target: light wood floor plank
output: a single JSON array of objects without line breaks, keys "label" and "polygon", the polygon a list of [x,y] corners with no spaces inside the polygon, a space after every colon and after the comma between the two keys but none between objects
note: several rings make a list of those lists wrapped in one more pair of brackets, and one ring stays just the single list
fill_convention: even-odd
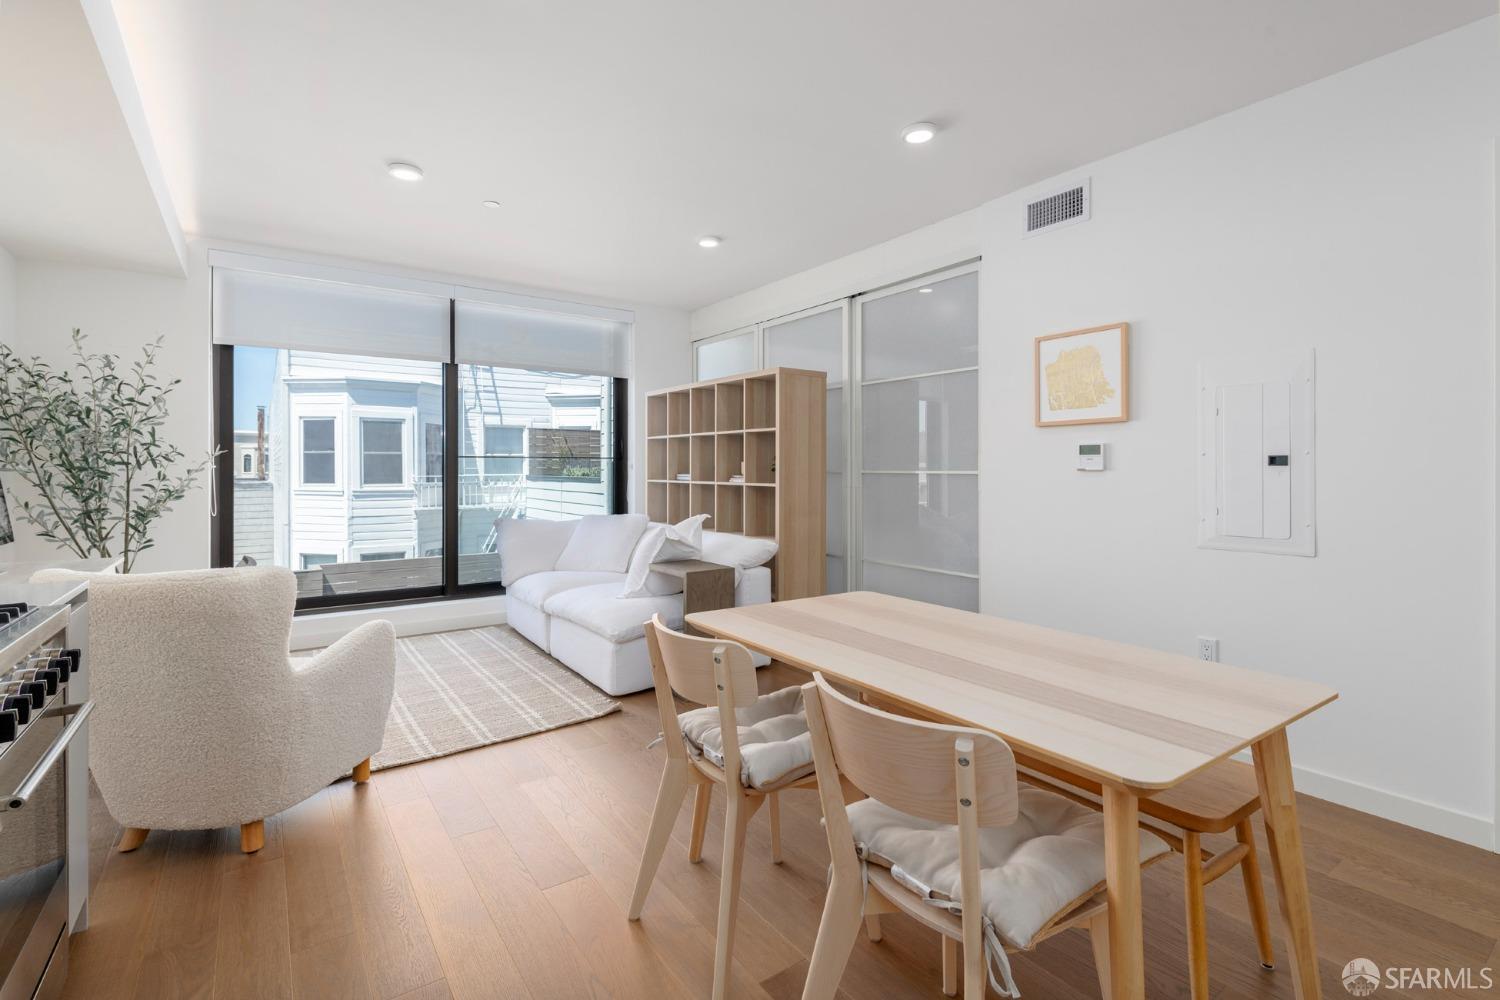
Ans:
[{"label": "light wood floor plank", "polygon": [[625,999],[639,997],[661,998],[665,1000],[697,1000],[698,995],[691,992],[669,972],[651,945],[648,934],[625,918],[625,913],[606,895],[594,876],[587,875],[547,890],[546,899],[584,954],[590,976],[589,993],[574,995]]},{"label": "light wood floor plank", "polygon": [[136,991],[137,1000],[169,1000],[173,998],[207,998],[213,995],[220,919],[221,891],[226,864],[229,831],[172,831],[154,905],[144,934],[144,950]]},{"label": "light wood floor plank", "polygon": [[450,756],[421,763],[413,766],[448,835],[456,839],[478,830],[495,827],[495,821],[476,791],[456,756]]},{"label": "light wood floor plank", "polygon": [[563,1000],[587,996],[593,992],[587,978],[585,958],[539,887],[532,881],[525,866],[500,831],[493,827],[466,835],[456,841],[457,850],[504,942],[512,955],[521,956],[520,972],[535,1000]]},{"label": "light wood floor plank", "polygon": [[285,868],[282,859],[260,860],[242,856],[227,858],[223,879],[214,990],[215,1000],[292,1000],[290,940]]},{"label": "light wood floor plank", "polygon": [[355,786],[348,782],[331,785],[327,792],[340,836],[340,847],[349,887],[355,927],[361,943],[369,983],[379,997],[392,998],[443,978],[443,973],[399,850],[388,824],[380,795],[373,786]]},{"label": "light wood floor plank", "polygon": [[530,749],[527,758],[528,767],[515,773],[495,764],[499,759],[494,754],[482,753],[460,755],[462,765],[480,799],[524,865],[537,887],[543,890],[586,874],[588,869],[531,801],[519,792],[518,773],[544,777],[551,775],[542,758]]},{"label": "light wood floor plank", "polygon": [[389,820],[440,961],[448,987],[456,1000],[486,1000],[497,997],[529,998],[530,993],[431,802],[424,798],[400,803],[388,809]]},{"label": "light wood floor plank", "polygon": [[341,937],[322,940],[294,952],[292,956],[293,992],[296,1000],[376,1000],[368,982],[361,946],[356,935],[351,932]]},{"label": "light wood floor plank", "polygon": [[[152,833],[140,848],[127,854],[113,853],[107,860],[90,900],[90,927],[70,941],[70,972],[65,984],[64,997],[86,1000],[101,996],[132,997],[144,954],[144,932],[153,911],[171,833],[161,831]],[[101,808],[97,798],[92,805]]]},{"label": "light wood floor plank", "polygon": [[350,891],[328,791],[325,790],[281,815],[288,889],[291,946],[294,954],[327,942],[353,936],[356,929]]}]

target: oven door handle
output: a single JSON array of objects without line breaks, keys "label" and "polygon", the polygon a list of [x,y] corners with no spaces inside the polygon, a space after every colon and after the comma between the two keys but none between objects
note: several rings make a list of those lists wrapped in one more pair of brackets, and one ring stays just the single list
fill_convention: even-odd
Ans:
[{"label": "oven door handle", "polygon": [[64,754],[72,740],[82,730],[95,703],[89,701],[79,705],[67,705],[45,714],[53,716],[73,715],[73,718],[38,760],[19,785],[4,801],[2,808],[6,811],[21,809],[34,794],[50,770]]}]

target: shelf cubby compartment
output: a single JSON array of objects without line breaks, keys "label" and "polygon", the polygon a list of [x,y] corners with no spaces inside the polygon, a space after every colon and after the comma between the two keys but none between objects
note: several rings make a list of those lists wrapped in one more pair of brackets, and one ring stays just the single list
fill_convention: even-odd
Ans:
[{"label": "shelf cubby compartment", "polygon": [[776,379],[772,377],[747,378],[744,383],[745,398],[744,403],[745,429],[776,427]]},{"label": "shelf cubby compartment", "polygon": [[750,536],[776,536],[775,489],[771,486],[744,486],[745,493],[743,533]]},{"label": "shelf cubby compartment", "polygon": [[663,395],[647,397],[647,437],[663,436],[669,433],[668,424],[668,397]]},{"label": "shelf cubby compartment", "polygon": [[675,480],[678,476],[690,473],[690,437],[668,439],[668,463],[665,478]]},{"label": "shelf cubby compartment", "polygon": [[776,483],[775,470],[776,433],[772,432],[747,432],[744,436],[744,458],[745,474],[747,483],[772,484]]},{"label": "shelf cubby compartment", "polygon": [[691,517],[703,514],[709,515],[709,521],[704,525],[710,530],[717,530],[713,519],[715,514],[714,499],[714,485],[695,482],[690,488],[690,510],[686,516]]},{"label": "shelf cubby compartment", "polygon": [[671,523],[676,523],[691,516],[689,512],[691,498],[689,483],[668,483],[668,504],[667,514],[663,521]]},{"label": "shelf cubby compartment", "polygon": [[664,480],[670,478],[668,472],[668,452],[670,441],[665,438],[647,440],[647,480]]},{"label": "shelf cubby compartment", "polygon": [[669,484],[662,482],[647,483],[647,513],[649,521],[658,522],[665,522],[669,519],[668,500],[668,494]]},{"label": "shelf cubby compartment", "polygon": [[715,487],[715,512],[711,530],[739,533],[744,531],[744,487],[737,485],[725,485],[721,484]]},{"label": "shelf cubby compartment", "polygon": [[716,388],[716,429],[720,431],[736,431],[744,428],[744,383],[741,381],[719,382]]},{"label": "shelf cubby compartment", "polygon": [[675,435],[690,433],[690,406],[691,398],[689,390],[672,391],[667,395],[668,407],[668,433]]},{"label": "shelf cubby compartment", "polygon": [[727,482],[735,475],[745,475],[744,464],[745,435],[741,433],[721,433],[716,436],[716,471],[714,479],[721,483]]},{"label": "shelf cubby compartment", "polygon": [[715,436],[696,436],[691,438],[691,479],[696,482],[713,482],[715,466]]},{"label": "shelf cubby compartment", "polygon": [[709,385],[696,387],[690,389],[691,433],[702,433],[715,431],[715,386]]}]

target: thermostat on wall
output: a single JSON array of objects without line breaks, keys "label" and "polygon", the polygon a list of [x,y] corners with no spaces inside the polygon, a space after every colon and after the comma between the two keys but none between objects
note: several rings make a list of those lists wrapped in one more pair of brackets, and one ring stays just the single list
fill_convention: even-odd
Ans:
[{"label": "thermostat on wall", "polygon": [[1081,471],[1105,471],[1104,443],[1079,443],[1077,453],[1077,463],[1076,468]]}]

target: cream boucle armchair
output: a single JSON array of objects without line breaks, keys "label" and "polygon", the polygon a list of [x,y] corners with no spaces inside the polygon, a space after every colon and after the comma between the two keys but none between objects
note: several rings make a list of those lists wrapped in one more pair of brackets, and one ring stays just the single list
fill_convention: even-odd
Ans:
[{"label": "cream boucle armchair", "polygon": [[288,649],[296,586],[292,571],[276,566],[122,576],[90,575],[90,692],[95,704],[90,733],[90,766],[111,815],[126,828],[119,850],[138,848],[151,829],[207,829],[240,825],[242,850],[253,853],[264,844],[264,818],[289,808],[353,769],[355,781],[369,780],[369,759],[381,746],[394,686],[394,628],[386,621],[367,622],[312,658],[289,659]]}]

